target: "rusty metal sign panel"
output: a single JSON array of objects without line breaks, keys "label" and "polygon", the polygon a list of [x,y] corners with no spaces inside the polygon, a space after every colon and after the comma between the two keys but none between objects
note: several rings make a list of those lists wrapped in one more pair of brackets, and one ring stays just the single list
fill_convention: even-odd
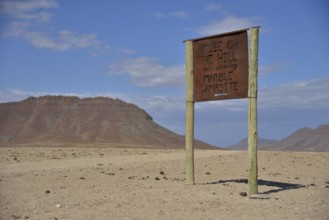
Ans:
[{"label": "rusty metal sign panel", "polygon": [[247,31],[243,31],[241,32],[234,32],[213,37],[196,39],[193,40],[193,64],[194,86],[194,102],[231,99],[244,98],[248,97],[248,52]]}]

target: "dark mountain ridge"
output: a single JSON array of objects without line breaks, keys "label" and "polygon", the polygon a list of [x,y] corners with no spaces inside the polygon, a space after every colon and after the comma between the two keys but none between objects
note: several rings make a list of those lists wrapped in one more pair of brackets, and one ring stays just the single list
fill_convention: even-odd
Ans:
[{"label": "dark mountain ridge", "polygon": [[[279,141],[263,139],[259,139],[258,144],[258,148],[261,150],[270,150],[293,151],[302,151],[329,152],[329,124],[323,124],[314,129],[308,128],[306,127],[299,129],[287,137]],[[248,143],[247,137],[238,143],[229,147],[231,149],[238,150],[242,150],[247,149]]]},{"label": "dark mountain ridge", "polygon": [[273,144],[265,146],[264,149],[269,150],[273,150],[273,149],[277,150],[290,151],[329,151],[329,124],[323,124],[314,129],[308,128],[307,127],[299,129],[292,134],[285,138]]},{"label": "dark mountain ridge", "polygon": [[[248,138],[245,138],[241,140],[241,141],[236,144],[232,145],[227,148],[235,150],[240,150],[247,149],[248,143]],[[268,139],[263,139],[259,138],[258,141],[258,148],[262,148],[269,145],[273,144],[277,142],[276,140]]]}]

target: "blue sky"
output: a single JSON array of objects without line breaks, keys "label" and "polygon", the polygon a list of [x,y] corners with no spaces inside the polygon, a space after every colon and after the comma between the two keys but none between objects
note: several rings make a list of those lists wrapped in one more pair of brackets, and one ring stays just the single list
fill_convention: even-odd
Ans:
[{"label": "blue sky", "polygon": [[[24,1],[0,0],[0,102],[19,101],[29,96],[54,95],[76,95],[80,97],[108,96],[136,104],[147,111],[156,122],[180,134],[185,134],[185,45],[182,41],[188,39],[256,26],[260,25],[259,60],[258,126],[260,138],[282,139],[295,130],[306,126],[314,128],[320,124],[329,123],[329,4],[327,0],[271,1],[209,1],[195,0],[141,1],[73,0],[38,0]],[[218,146],[228,146],[247,136],[247,99],[197,103],[195,107],[195,137]]]}]

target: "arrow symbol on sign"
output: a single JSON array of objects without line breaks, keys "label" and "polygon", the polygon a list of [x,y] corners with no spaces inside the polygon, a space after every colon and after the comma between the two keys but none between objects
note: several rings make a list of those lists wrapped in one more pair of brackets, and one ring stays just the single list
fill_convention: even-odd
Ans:
[{"label": "arrow symbol on sign", "polygon": [[216,97],[221,96],[225,96],[229,94],[226,93],[221,93],[213,95]]}]

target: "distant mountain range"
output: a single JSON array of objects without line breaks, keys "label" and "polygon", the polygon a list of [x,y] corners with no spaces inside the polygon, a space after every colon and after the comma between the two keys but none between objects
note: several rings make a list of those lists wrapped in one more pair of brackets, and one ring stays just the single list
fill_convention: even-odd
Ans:
[{"label": "distant mountain range", "polygon": [[[261,139],[258,140],[258,149],[263,150],[270,150],[293,151],[310,151],[329,152],[329,124],[323,124],[314,129],[308,128],[303,128],[299,129],[292,134],[285,138],[281,140],[277,141],[273,140]],[[238,143],[229,147],[229,149],[240,150],[246,150],[248,145],[248,141],[246,137]]]},{"label": "distant mountain range", "polygon": [[[37,143],[44,143],[46,147],[48,143],[71,143],[94,144],[101,143],[118,144],[121,146],[143,146],[165,148],[185,148],[185,137],[177,134],[161,126],[154,122],[151,116],[142,109],[135,105],[124,102],[120,100],[102,97],[79,99],[81,98],[70,96],[44,96],[39,98],[31,97],[20,102],[0,103],[0,146],[16,144]],[[204,142],[195,140],[195,147],[205,149],[219,149]]]}]

